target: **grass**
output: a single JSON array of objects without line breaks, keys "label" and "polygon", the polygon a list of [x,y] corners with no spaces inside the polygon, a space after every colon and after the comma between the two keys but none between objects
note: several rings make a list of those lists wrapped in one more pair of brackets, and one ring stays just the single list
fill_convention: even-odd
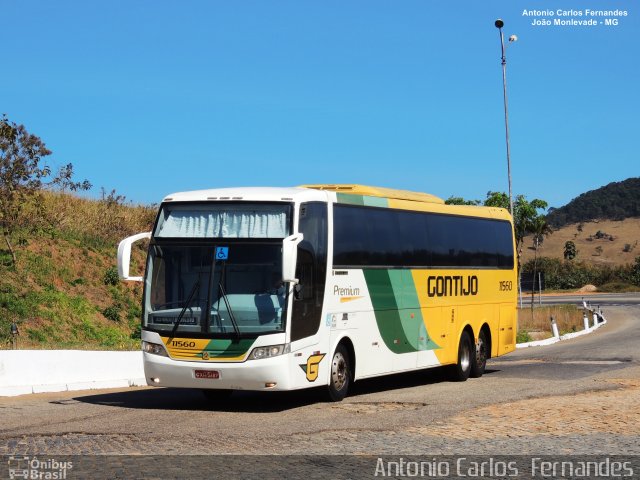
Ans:
[{"label": "grass", "polygon": [[555,306],[534,307],[533,314],[530,307],[518,309],[518,330],[517,343],[522,343],[534,340],[540,340],[552,337],[551,322],[551,317],[555,318],[558,328],[560,334],[575,332],[584,329],[583,316],[583,310],[574,305],[559,305]]},{"label": "grass", "polygon": [[[640,218],[628,218],[621,221],[603,220],[584,222],[581,229],[578,229],[579,224],[570,224],[560,228],[545,238],[543,243],[538,252],[538,256],[544,256],[558,258],[563,258],[565,241],[574,241],[578,251],[576,261],[581,260],[595,264],[621,265],[634,262],[635,257],[640,254],[640,247],[637,242],[640,238],[637,234],[640,230]],[[529,248],[532,244],[532,237],[528,236],[524,238],[522,264],[534,257],[534,250]],[[594,237],[598,231],[605,232],[614,239],[605,238],[598,239]],[[598,255],[596,250],[598,246],[602,248],[602,252]]]},{"label": "grass", "polygon": [[[59,193],[43,192],[40,206],[31,213],[21,230],[15,232],[11,239],[18,259],[17,266],[12,266],[10,252],[0,247],[0,348],[10,348],[10,324],[15,321],[19,328],[18,343],[20,348],[45,349],[71,348],[76,349],[139,349],[141,289],[139,285],[132,286],[119,281],[115,267],[116,247],[119,240],[130,234],[149,230],[155,215],[155,208],[130,206],[112,202],[89,200]],[[145,256],[144,247],[136,247],[133,252],[134,266],[142,268]]]}]

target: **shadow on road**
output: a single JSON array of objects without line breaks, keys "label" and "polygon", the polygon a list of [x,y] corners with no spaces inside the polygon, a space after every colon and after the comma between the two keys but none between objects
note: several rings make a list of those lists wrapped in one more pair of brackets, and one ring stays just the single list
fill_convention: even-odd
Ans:
[{"label": "shadow on road", "polygon": [[[199,389],[159,388],[145,389],[75,397],[75,401],[92,404],[135,409],[162,410],[179,410],[260,413],[284,411],[328,401],[323,388],[317,388],[286,392],[262,392],[236,391],[228,398],[214,402],[207,400]],[[370,394],[440,383],[448,381],[446,368],[431,369],[361,380],[352,385],[348,399],[355,400],[359,397]],[[500,370],[488,370],[484,374],[490,374]]]}]

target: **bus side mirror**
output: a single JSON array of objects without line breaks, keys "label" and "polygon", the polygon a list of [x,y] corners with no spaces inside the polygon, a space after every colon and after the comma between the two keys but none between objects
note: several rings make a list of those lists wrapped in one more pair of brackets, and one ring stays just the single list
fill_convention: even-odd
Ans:
[{"label": "bus side mirror", "polygon": [[295,277],[297,258],[298,245],[303,240],[304,236],[302,233],[297,233],[283,239],[283,251],[282,263],[283,283],[291,283],[296,284],[300,281]]},{"label": "bus side mirror", "polygon": [[129,274],[132,244],[139,240],[151,238],[151,232],[144,232],[126,238],[119,243],[117,254],[117,258],[118,274],[120,279],[125,280],[142,282],[144,277],[130,277]]}]

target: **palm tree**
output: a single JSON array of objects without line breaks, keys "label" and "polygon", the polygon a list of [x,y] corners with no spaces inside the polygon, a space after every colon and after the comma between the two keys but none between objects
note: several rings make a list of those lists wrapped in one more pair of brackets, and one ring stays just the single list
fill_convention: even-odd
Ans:
[{"label": "palm tree", "polygon": [[[529,226],[529,230],[533,235],[534,257],[533,286],[535,287],[535,281],[537,273],[537,255],[539,247],[541,246],[546,236],[550,235],[553,231],[543,215],[539,215],[532,219]],[[535,288],[532,287],[531,306],[532,317],[533,315],[533,308],[534,304]],[[539,290],[541,287],[539,284]]]}]

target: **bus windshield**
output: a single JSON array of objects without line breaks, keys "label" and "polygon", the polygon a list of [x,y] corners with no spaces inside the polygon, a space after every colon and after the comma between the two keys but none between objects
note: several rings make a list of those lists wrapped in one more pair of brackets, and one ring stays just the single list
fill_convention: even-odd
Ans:
[{"label": "bus windshield", "polygon": [[282,243],[250,243],[228,242],[221,244],[196,245],[156,242],[150,249],[145,295],[144,327],[161,333],[204,336],[250,336],[284,331],[286,300],[286,290],[282,282]]}]

